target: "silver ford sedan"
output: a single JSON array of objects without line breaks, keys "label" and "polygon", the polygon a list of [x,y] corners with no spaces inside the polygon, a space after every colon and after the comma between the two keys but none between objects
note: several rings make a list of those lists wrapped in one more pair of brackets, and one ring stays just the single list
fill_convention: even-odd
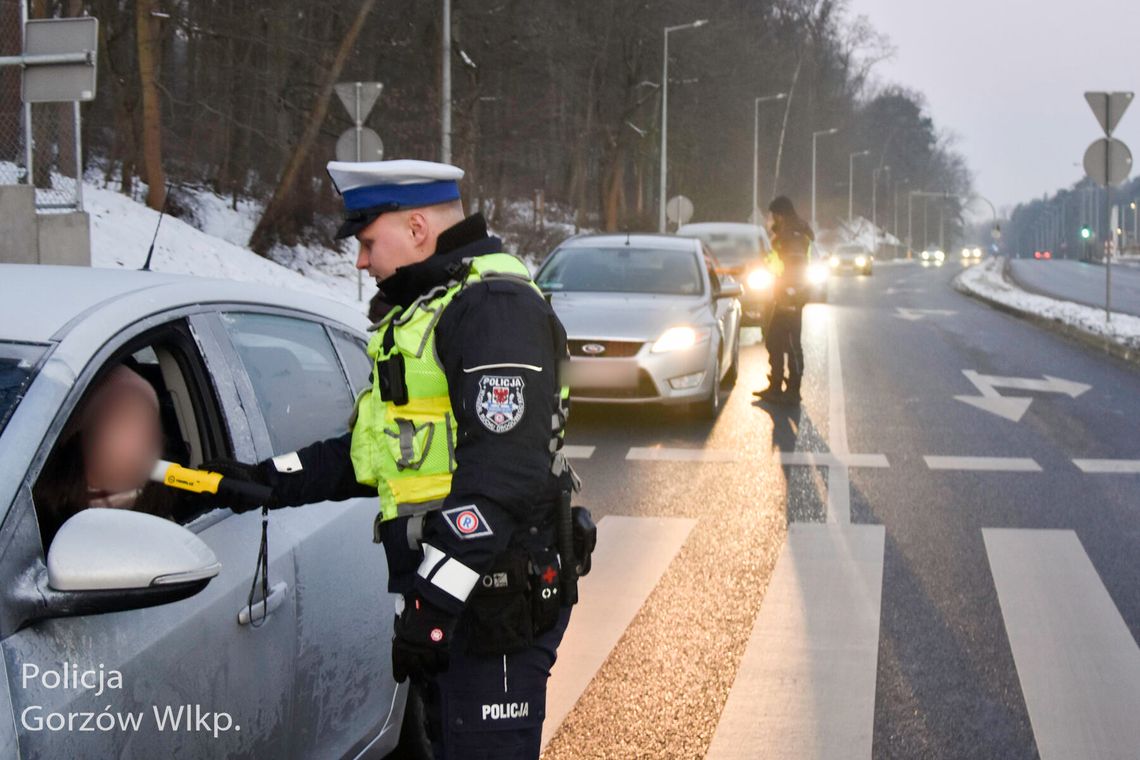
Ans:
[{"label": "silver ford sedan", "polygon": [[572,400],[618,404],[689,404],[692,411],[711,419],[718,414],[738,375],[742,288],[733,279],[717,275],[717,262],[698,239],[661,235],[583,235],[564,242],[548,257],[535,277],[568,332],[570,356],[568,377]]},{"label": "silver ford sedan", "polygon": [[268,521],[268,572],[264,583],[254,581],[262,529],[259,512],[239,514],[192,500],[153,499],[148,508],[86,508],[92,495],[80,482],[80,502],[64,498],[84,476],[69,438],[86,393],[108,373],[126,367],[151,385],[159,402],[164,459],[191,466],[219,456],[255,462],[347,430],[356,391],[369,381],[363,315],[330,300],[255,285],[141,272],[62,267],[0,265],[0,636],[8,682],[0,688],[0,758],[380,758],[398,742],[407,693],[391,676],[389,646],[393,615],[383,548],[371,542],[376,500],[361,499],[274,511]]}]

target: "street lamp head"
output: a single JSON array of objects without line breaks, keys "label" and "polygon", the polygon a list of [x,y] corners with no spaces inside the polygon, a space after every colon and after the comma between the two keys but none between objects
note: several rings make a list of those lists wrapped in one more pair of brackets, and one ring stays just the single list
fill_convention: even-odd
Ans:
[{"label": "street lamp head", "polygon": [[707,19],[702,19],[695,21],[691,24],[692,28],[697,28],[705,25],[709,22]]}]

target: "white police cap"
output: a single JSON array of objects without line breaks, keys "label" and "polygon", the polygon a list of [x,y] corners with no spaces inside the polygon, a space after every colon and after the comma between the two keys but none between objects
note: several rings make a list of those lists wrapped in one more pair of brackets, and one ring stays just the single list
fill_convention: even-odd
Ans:
[{"label": "white police cap", "polygon": [[373,162],[328,162],[327,169],[337,190],[343,196],[345,220],[336,234],[338,239],[354,235],[369,225],[377,217],[386,212],[433,205],[459,200],[458,182],[464,175],[464,171],[452,165],[426,161],[404,159]]}]

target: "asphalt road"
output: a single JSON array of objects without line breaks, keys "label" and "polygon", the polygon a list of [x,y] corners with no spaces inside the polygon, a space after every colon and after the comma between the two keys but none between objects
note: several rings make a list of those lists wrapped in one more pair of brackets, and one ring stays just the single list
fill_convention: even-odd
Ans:
[{"label": "asphalt road", "polygon": [[[1103,265],[1067,260],[1012,259],[1010,273],[1016,283],[1032,292],[1100,308],[1105,307],[1106,287],[1106,271]],[[1133,263],[1112,265],[1111,281],[1112,310],[1140,316],[1140,268]]]},{"label": "asphalt road", "polygon": [[750,391],[764,385],[766,349],[754,343],[742,350],[741,380],[716,424],[695,422],[663,410],[575,406],[568,435],[585,487],[580,499],[601,518],[598,566],[588,579],[552,681],[546,758],[702,757],[1051,758],[1136,756],[1140,733],[1133,711],[1140,700],[1140,513],[1140,444],[1135,436],[1140,379],[1132,368],[958,294],[949,284],[960,265],[941,267],[881,266],[872,277],[833,279],[829,304],[808,307],[804,331],[808,372],[799,411],[753,405]]}]

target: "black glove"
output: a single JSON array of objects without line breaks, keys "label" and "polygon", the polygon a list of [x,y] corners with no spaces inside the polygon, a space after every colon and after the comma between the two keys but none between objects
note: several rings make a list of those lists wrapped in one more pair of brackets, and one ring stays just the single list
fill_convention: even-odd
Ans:
[{"label": "black glove", "polygon": [[414,593],[406,596],[405,611],[396,619],[392,650],[393,673],[396,682],[402,682],[409,677],[420,680],[448,670],[450,645],[456,627],[457,617],[437,607]]},{"label": "black glove", "polygon": [[202,463],[198,469],[216,473],[222,475],[217,494],[220,505],[228,506],[232,511],[239,514],[265,506],[271,508],[277,507],[273,492],[273,484],[266,473],[265,464],[249,464],[227,459],[217,459]]}]

